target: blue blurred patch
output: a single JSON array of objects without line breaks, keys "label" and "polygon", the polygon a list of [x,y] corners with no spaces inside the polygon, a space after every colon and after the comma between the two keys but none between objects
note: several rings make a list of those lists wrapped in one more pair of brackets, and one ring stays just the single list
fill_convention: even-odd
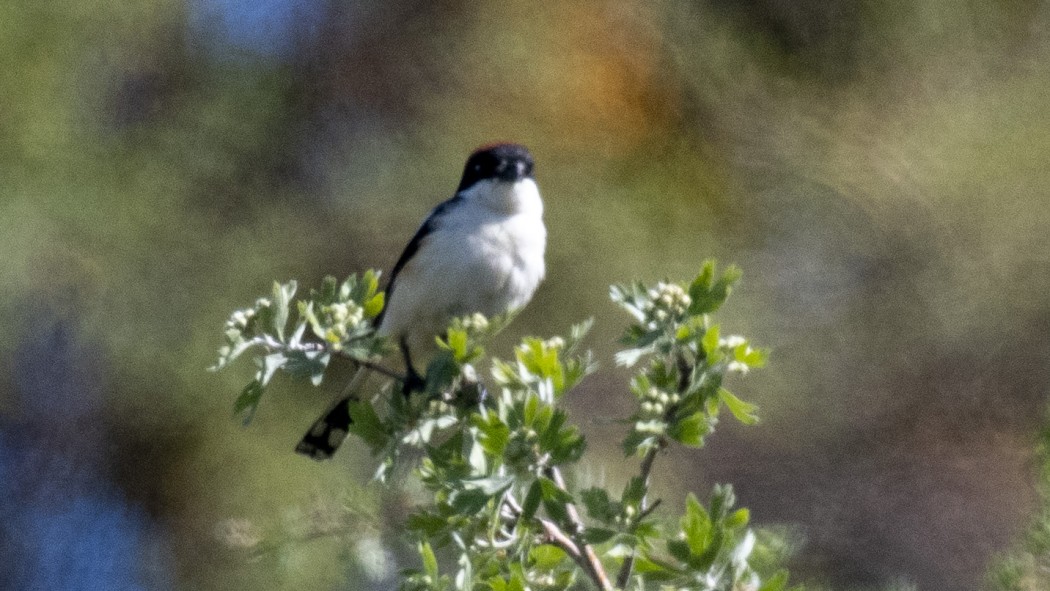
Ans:
[{"label": "blue blurred patch", "polygon": [[94,346],[78,341],[71,323],[43,308],[32,316],[34,330],[22,338],[13,365],[19,411],[7,419],[0,414],[0,588],[30,591],[110,591],[170,589],[172,569],[168,536],[150,517],[107,478],[105,467],[106,440],[100,427],[103,416],[102,394],[105,382]]},{"label": "blue blurred patch", "polygon": [[190,22],[194,45],[202,45],[227,54],[231,50],[246,52],[259,56],[277,58],[288,57],[301,42],[315,39],[325,12],[325,3],[320,0],[191,0],[189,4]]}]

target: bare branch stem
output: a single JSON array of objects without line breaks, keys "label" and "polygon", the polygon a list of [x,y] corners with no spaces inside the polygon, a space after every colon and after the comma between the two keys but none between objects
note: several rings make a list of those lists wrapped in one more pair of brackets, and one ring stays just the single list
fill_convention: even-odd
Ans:
[{"label": "bare branch stem", "polygon": [[[661,502],[658,498],[652,505],[648,505],[648,494],[650,483],[650,477],[656,457],[670,443],[666,437],[661,437],[655,446],[649,449],[642,461],[640,467],[640,476],[644,482],[645,492],[640,502],[639,512],[634,522],[638,523],[652,513]],[[684,394],[688,387],[692,368],[683,355],[677,354],[674,361],[679,373],[678,388],[679,392]],[[633,570],[637,549],[633,549],[631,553],[625,558],[617,575],[616,584],[619,589],[625,588],[628,583]],[[673,405],[664,413],[664,421],[670,421],[678,409],[678,405]]]},{"label": "bare branch stem", "polygon": [[[593,567],[582,552],[576,542],[569,536],[556,524],[549,519],[537,518],[544,531],[546,539],[566,552],[577,564],[580,568],[594,579],[592,572]],[[504,502],[514,515],[520,516],[523,511],[522,507],[512,495],[508,493],[504,498]]]},{"label": "bare branch stem", "polygon": [[[581,536],[585,527],[577,509],[573,503],[568,503],[565,508],[570,524],[574,530],[570,535],[571,539],[579,549],[585,564],[584,569],[602,591],[614,591],[614,587],[608,577],[602,564],[592,546],[583,542]],[[549,467],[546,471],[557,487],[567,492],[567,487],[560,471],[557,467]]]},{"label": "bare branch stem", "polygon": [[402,383],[406,381],[407,377],[376,363],[359,360],[349,356],[344,356],[346,357],[358,365]]}]

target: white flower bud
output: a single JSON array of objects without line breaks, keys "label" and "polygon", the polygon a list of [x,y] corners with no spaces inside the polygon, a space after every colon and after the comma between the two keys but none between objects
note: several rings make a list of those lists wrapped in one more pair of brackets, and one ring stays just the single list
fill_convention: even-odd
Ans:
[{"label": "white flower bud", "polygon": [[464,379],[465,380],[473,383],[478,381],[476,370],[471,364],[465,364],[462,368],[461,372]]},{"label": "white flower bud", "polygon": [[742,374],[746,374],[749,370],[749,366],[745,363],[737,361],[731,361],[727,366],[727,371],[734,372]]},{"label": "white flower bud", "polygon": [[745,337],[738,335],[731,335],[720,340],[719,345],[730,348],[734,348],[738,346],[747,342]]}]

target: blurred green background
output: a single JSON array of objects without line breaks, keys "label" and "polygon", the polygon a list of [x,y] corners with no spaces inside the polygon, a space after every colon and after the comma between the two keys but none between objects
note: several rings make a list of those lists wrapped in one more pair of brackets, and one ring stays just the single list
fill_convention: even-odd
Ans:
[{"label": "blurred green background", "polygon": [[495,354],[523,333],[553,334],[592,314],[598,322],[589,342],[606,368],[569,401],[592,440],[580,479],[618,483],[632,468],[616,446],[631,400],[610,357],[625,319],[607,301],[607,285],[631,279],[687,279],[708,256],[743,266],[746,279],[722,315],[723,327],[774,348],[771,366],[733,388],[761,405],[762,426],[745,430],[726,422],[706,450],[672,453],[656,467],[664,497],[705,496],[713,482],[732,482],[757,522],[793,526],[795,578],[845,590],[908,581],[925,590],[978,590],[990,559],[1010,546],[1038,508],[1036,445],[1050,378],[1050,4],[1044,1],[730,0],[599,2],[246,0],[12,1],[0,3],[0,587],[7,589],[391,589],[398,569],[413,564],[403,551],[401,496],[366,483],[374,467],[359,446],[349,445],[333,463],[318,464],[291,453],[295,443],[338,385],[313,390],[278,381],[246,430],[231,417],[232,402],[253,368],[209,374],[227,313],[267,292],[273,279],[297,278],[305,285],[371,267],[388,269],[429,208],[451,195],[468,152],[489,140],[517,140],[534,150],[550,234],[547,281]]}]

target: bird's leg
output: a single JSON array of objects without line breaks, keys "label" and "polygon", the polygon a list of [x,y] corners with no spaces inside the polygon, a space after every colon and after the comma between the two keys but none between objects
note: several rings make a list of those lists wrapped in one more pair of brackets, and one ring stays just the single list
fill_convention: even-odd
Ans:
[{"label": "bird's leg", "polygon": [[406,339],[402,337],[399,344],[405,362],[406,370],[406,377],[403,383],[402,392],[406,397],[414,391],[424,391],[426,384],[425,379],[416,371],[412,362],[410,353]]}]

